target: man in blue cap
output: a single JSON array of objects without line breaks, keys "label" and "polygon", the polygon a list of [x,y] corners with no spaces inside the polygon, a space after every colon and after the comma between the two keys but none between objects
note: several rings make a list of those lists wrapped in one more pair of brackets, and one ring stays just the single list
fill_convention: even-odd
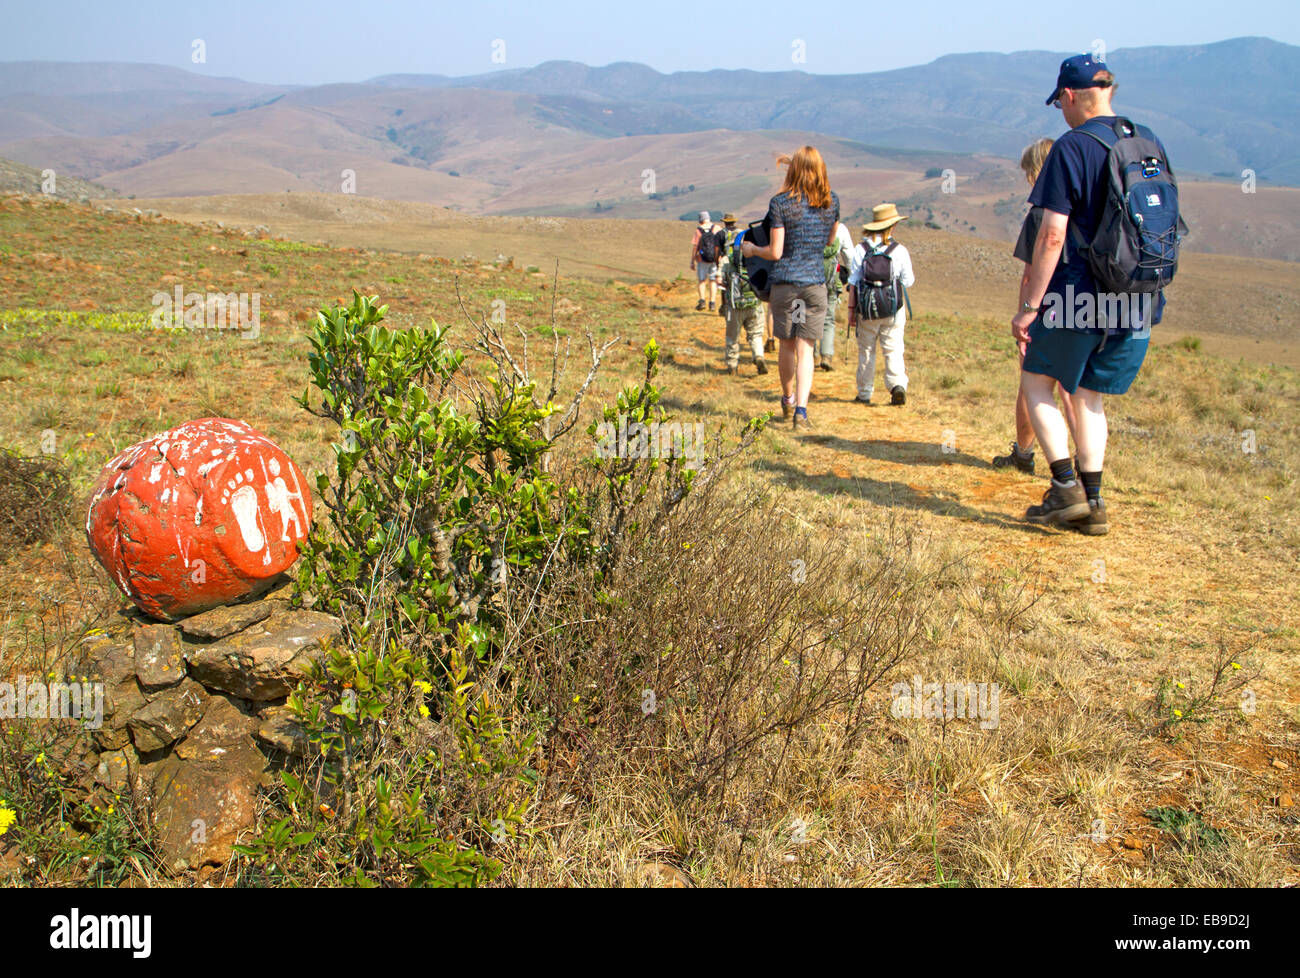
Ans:
[{"label": "man in blue cap", "polygon": [[[1055,142],[1028,200],[1045,210],[1019,312],[1012,321],[1013,336],[1028,344],[1021,379],[1035,433],[1052,469],[1052,480],[1041,504],[1029,507],[1025,518],[1032,523],[1068,526],[1093,536],[1108,532],[1106,507],[1099,494],[1108,430],[1102,403],[1103,394],[1125,394],[1139,371],[1149,344],[1149,322],[1127,324],[1133,328],[1117,329],[1097,315],[1076,317],[1076,298],[1090,293],[1095,310],[1099,286],[1077,242],[1092,242],[1105,208],[1109,182],[1107,145],[1080,127],[1092,119],[1113,125],[1118,122],[1110,107],[1116,80],[1105,64],[1089,55],[1077,55],[1062,62],[1056,84],[1045,104],[1058,106],[1071,130]],[[1069,455],[1069,429],[1052,393],[1057,382],[1074,397],[1078,471]]]}]

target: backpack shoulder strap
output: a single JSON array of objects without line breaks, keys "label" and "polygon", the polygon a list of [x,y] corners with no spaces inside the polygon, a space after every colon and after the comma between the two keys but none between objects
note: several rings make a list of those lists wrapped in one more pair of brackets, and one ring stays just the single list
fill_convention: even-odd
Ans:
[{"label": "backpack shoulder strap", "polygon": [[883,253],[884,255],[888,256],[900,245],[896,240],[891,240],[891,242],[886,248]]},{"label": "backpack shoulder strap", "polygon": [[[1137,135],[1139,130],[1129,119],[1118,116],[1113,124],[1104,123],[1095,118],[1086,121],[1074,130],[1090,137],[1102,145],[1108,155],[1121,139]],[[1077,251],[1085,250],[1087,244],[1074,221],[1070,221],[1067,231],[1068,236],[1075,243]]]},{"label": "backpack shoulder strap", "polygon": [[[1095,119],[1089,119],[1074,130],[1091,137],[1103,146],[1108,152],[1121,137],[1119,133],[1113,127],[1100,122]],[[1117,120],[1117,125],[1128,120]]]}]

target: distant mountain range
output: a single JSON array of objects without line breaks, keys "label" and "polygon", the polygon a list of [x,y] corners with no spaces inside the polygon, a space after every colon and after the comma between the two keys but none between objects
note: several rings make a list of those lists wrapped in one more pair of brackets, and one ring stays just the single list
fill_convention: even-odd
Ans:
[{"label": "distant mountain range", "polygon": [[[1015,156],[1030,139],[1062,129],[1059,113],[1044,107],[1062,52],[950,54],[924,66],[855,75],[720,70],[663,74],[641,64],[618,63],[599,68],[564,61],[461,78],[432,75],[386,75],[363,83],[312,87],[266,86],[149,65],[24,62],[0,64],[0,153],[37,165],[22,151],[41,138],[124,137],[181,121],[254,111],[293,96],[298,105],[323,107],[392,90],[481,90],[534,96],[530,113],[538,120],[599,138],[717,130],[804,130],[890,148]],[[1271,183],[1300,184],[1300,105],[1294,81],[1300,74],[1300,47],[1249,36],[1201,46],[1151,47],[1114,50],[1108,59],[1120,82],[1117,105],[1157,129],[1181,170],[1238,175],[1246,167]]]},{"label": "distant mountain range", "polygon": [[[389,74],[358,83],[305,86],[263,85],[154,65],[29,62],[0,64],[0,156],[135,195],[152,197],[292,191],[347,192],[349,177],[361,195],[431,202],[473,213],[677,217],[705,207],[754,214],[775,188],[775,155],[810,140],[822,147],[850,216],[883,199],[897,199],[934,226],[1003,238],[1015,228],[1026,190],[1013,162],[1027,141],[1064,130],[1060,113],[1043,105],[1064,52],[948,55],[924,66],[857,75],[715,70],[664,74],[639,64],[586,65],[558,62],[470,77]],[[1111,51],[1107,60],[1118,77],[1117,108],[1157,129],[1181,175],[1224,178],[1205,198],[1237,250],[1300,259],[1300,192],[1269,187],[1300,186],[1299,48],[1261,38],[1241,38],[1202,46],[1133,48]],[[1253,169],[1264,190],[1243,210],[1238,187],[1244,169]],[[956,172],[958,193],[943,195],[933,175],[947,168]],[[1192,246],[1217,250],[1224,243],[1203,237]]]},{"label": "distant mountain range", "polygon": [[[1060,113],[1043,105],[1064,54],[1037,51],[1008,54],[981,53],[949,55],[923,66],[854,75],[818,75],[799,72],[708,71],[662,74],[640,64],[621,63],[595,68],[572,62],[550,62],[536,67],[461,78],[430,75],[389,75],[371,81],[393,87],[481,88],[539,95],[569,124],[602,135],[625,135],[723,128],[811,130],[879,146],[1015,156],[1034,137],[1062,130]],[[1108,62],[1120,82],[1116,105],[1158,130],[1182,170],[1238,174],[1249,166],[1262,178],[1300,185],[1300,106],[1295,79],[1300,76],[1300,47],[1251,36],[1207,45],[1121,49],[1109,53]]]}]

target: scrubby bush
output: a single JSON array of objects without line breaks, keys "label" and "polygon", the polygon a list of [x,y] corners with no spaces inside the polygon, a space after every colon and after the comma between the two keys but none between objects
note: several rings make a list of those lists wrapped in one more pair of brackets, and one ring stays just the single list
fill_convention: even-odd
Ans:
[{"label": "scrubby bush", "polygon": [[70,482],[66,466],[55,456],[24,457],[0,447],[0,559],[18,547],[47,540],[68,513],[70,498]]},{"label": "scrubby bush", "polygon": [[[311,338],[311,388],[299,400],[304,408],[338,426],[333,470],[317,477],[324,513],[304,546],[300,589],[344,621],[348,641],[288,701],[312,745],[311,771],[286,772],[279,802],[283,811],[244,852],[262,879],[304,871],[357,883],[472,884],[489,880],[500,868],[479,849],[505,841],[525,811],[535,778],[530,768],[539,718],[513,696],[518,633],[561,566],[589,566],[597,577],[619,559],[623,542],[654,532],[688,494],[698,471],[681,457],[585,461],[564,470],[575,478],[563,484],[551,469],[558,442],[577,427],[580,406],[605,351],[588,333],[592,363],[563,410],[555,403],[569,357],[553,336],[549,391],[542,396],[529,372],[527,349],[517,356],[498,329],[485,322],[473,323],[486,370],[471,371],[464,352],[451,349],[443,328],[388,330],[377,298],[355,294],[351,305],[321,311]],[[605,415],[639,421],[667,420],[652,380],[659,356],[653,343],[647,348],[645,382],[625,389]]]},{"label": "scrubby bush", "polygon": [[319,474],[317,487],[328,517],[313,532],[305,548],[300,579],[331,612],[354,612],[352,624],[370,631],[381,649],[389,632],[406,640],[439,641],[461,623],[496,622],[490,602],[507,584],[511,571],[527,568],[546,555],[564,514],[558,486],[540,470],[547,444],[536,428],[554,409],[530,400],[531,388],[477,390],[465,410],[454,398],[465,354],[450,349],[440,326],[392,331],[381,325],[387,307],[357,293],[351,306],[322,311],[311,339],[310,367],[319,402],[304,393],[302,406],[338,425],[334,472]]},{"label": "scrubby bush", "polygon": [[[814,549],[786,531],[773,502],[738,493],[729,465],[751,445],[768,418],[753,419],[730,441],[718,430],[686,451],[631,453],[608,443],[611,428],[669,423],[655,379],[660,354],[653,341],[645,347],[644,374],[581,427],[580,408],[606,351],[587,333],[591,364],[559,407],[570,351],[552,336],[545,393],[532,375],[525,332],[518,350],[494,324],[471,319],[477,364],[450,346],[443,328],[388,330],[383,305],[358,293],[350,305],[320,312],[311,340],[312,390],[300,403],[338,426],[334,468],[317,481],[324,512],[305,547],[300,589],[345,621],[347,640],[288,701],[312,744],[312,761],[288,772],[259,839],[244,848],[250,881],[473,885],[494,879],[517,834],[565,798],[591,798],[609,778],[636,774],[687,813],[718,812],[736,783],[775,782],[793,751],[830,735],[842,764],[869,719],[867,691],[909,653],[927,609],[925,581],[911,580],[906,560],[862,560],[834,543]],[[856,581],[839,593],[809,601],[807,578]]]}]

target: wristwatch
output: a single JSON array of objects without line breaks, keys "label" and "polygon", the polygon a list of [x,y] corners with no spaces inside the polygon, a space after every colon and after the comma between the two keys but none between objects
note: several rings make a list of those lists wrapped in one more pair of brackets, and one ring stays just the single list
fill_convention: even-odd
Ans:
[{"label": "wristwatch", "polygon": [[1032,312],[1036,313],[1040,311],[1041,307],[1039,306],[1032,306],[1027,302],[1023,302],[1021,308],[1022,312]]}]

